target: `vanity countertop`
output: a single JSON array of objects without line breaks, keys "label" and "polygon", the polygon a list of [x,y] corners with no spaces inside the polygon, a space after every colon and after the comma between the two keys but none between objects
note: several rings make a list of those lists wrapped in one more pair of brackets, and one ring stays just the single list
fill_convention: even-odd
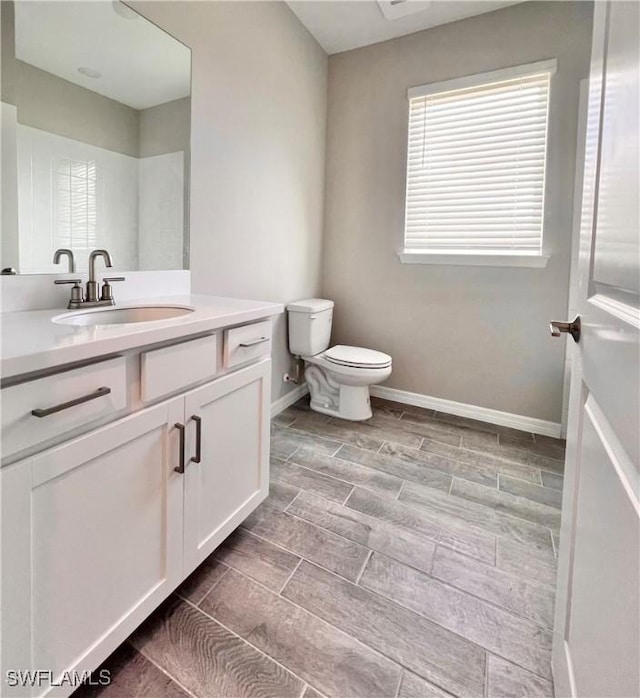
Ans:
[{"label": "vanity countertop", "polygon": [[136,348],[281,314],[285,310],[282,304],[268,302],[200,295],[156,297],[118,303],[116,309],[147,306],[173,306],[194,308],[193,312],[177,318],[119,325],[79,326],[55,323],[52,318],[72,311],[61,309],[35,310],[0,314],[1,333],[0,372],[3,380],[21,375]]}]

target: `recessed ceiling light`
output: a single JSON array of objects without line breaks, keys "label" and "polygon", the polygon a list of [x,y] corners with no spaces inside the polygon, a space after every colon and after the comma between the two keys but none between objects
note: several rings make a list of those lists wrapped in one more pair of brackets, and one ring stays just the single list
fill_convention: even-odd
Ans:
[{"label": "recessed ceiling light", "polygon": [[422,12],[428,9],[432,3],[430,0],[378,0],[377,3],[384,17],[388,20],[395,20],[410,15]]},{"label": "recessed ceiling light", "polygon": [[79,67],[78,72],[87,77],[96,79],[102,77],[102,73],[95,69],[88,67]]},{"label": "recessed ceiling light", "polygon": [[125,19],[132,20],[138,19],[139,17],[138,13],[123,3],[118,0],[112,0],[112,7],[115,13],[121,17]]}]

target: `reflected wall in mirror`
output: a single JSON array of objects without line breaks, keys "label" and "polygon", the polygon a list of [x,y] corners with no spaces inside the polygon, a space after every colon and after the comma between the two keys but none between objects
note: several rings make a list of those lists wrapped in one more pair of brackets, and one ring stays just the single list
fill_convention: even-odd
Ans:
[{"label": "reflected wall in mirror", "polygon": [[117,270],[163,270],[188,268],[188,219],[191,50],[122,3],[112,0],[44,2],[31,0],[1,1],[0,6],[2,25],[2,227],[0,237],[0,268],[14,267],[19,273],[58,273],[67,271],[65,257],[60,265],[52,263],[55,249],[68,247],[74,251],[77,271],[86,271],[89,251],[96,248],[108,248]]}]

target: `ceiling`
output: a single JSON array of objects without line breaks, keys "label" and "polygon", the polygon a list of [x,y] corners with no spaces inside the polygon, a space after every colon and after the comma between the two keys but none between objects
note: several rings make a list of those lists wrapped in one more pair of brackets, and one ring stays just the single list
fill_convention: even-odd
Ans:
[{"label": "ceiling", "polygon": [[[430,2],[419,0],[395,0],[379,3],[374,0],[291,0],[287,4],[329,55],[405,35],[425,29],[516,4],[523,0],[434,0]],[[386,19],[383,10],[389,16],[395,16],[395,19]]]},{"label": "ceiling", "polygon": [[[121,3],[108,0],[47,1],[21,0],[15,3],[16,56],[20,60],[138,110],[190,95],[191,50]],[[78,67],[100,72],[101,78],[92,78],[78,72]]]}]

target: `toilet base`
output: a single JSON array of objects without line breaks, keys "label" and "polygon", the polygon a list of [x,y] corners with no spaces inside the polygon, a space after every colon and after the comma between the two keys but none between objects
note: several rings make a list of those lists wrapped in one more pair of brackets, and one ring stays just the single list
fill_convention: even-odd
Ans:
[{"label": "toilet base", "polygon": [[370,399],[369,386],[357,386],[339,385],[329,377],[318,366],[309,366],[305,372],[305,378],[309,386],[311,399],[310,406],[312,410],[325,414],[347,420],[360,421],[372,418]]}]

